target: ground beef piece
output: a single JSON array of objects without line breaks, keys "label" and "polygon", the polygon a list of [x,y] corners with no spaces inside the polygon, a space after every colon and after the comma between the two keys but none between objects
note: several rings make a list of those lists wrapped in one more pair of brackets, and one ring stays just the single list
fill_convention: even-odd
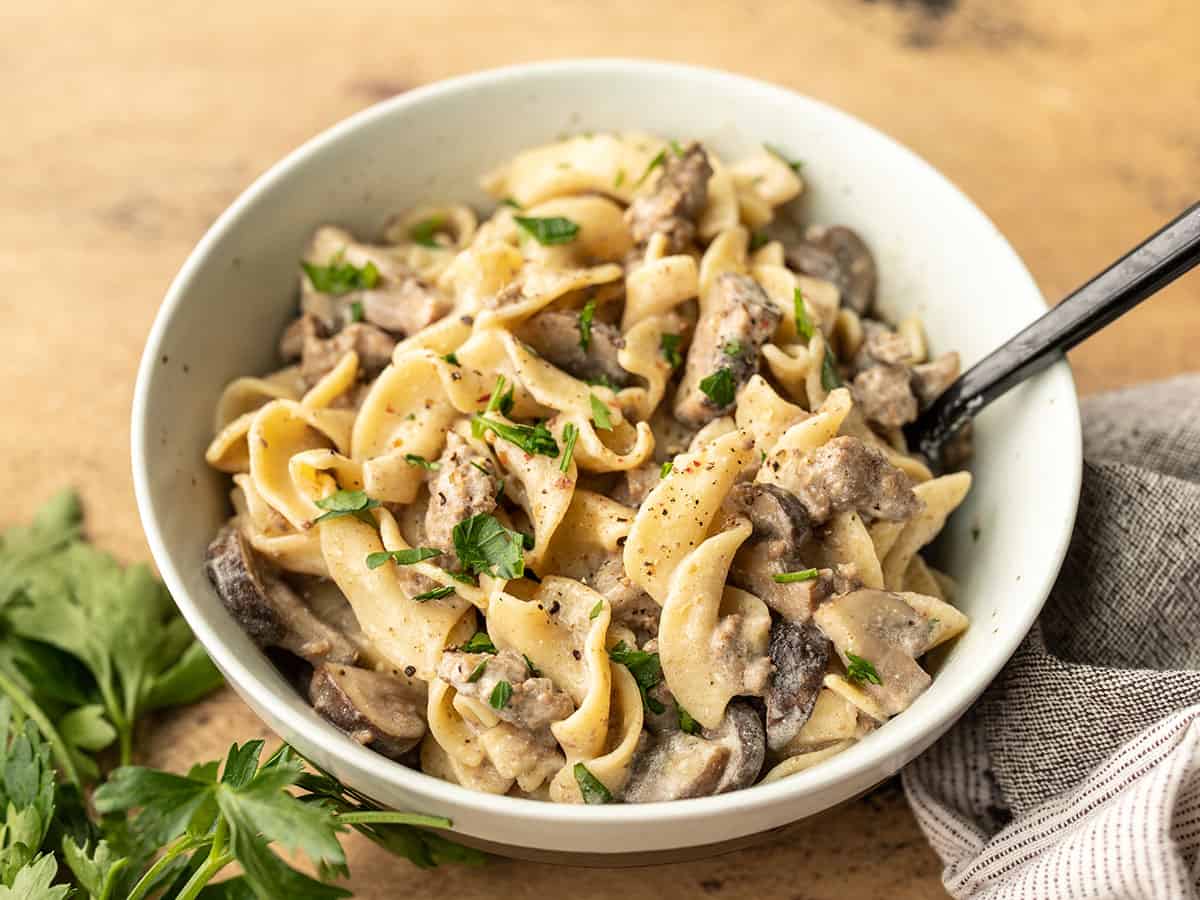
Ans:
[{"label": "ground beef piece", "polygon": [[396,341],[384,331],[372,325],[360,323],[349,325],[333,337],[323,338],[317,334],[314,323],[313,330],[305,332],[301,357],[301,374],[308,385],[313,385],[334,368],[345,354],[353,350],[358,355],[361,374],[368,380],[375,377],[390,364]]},{"label": "ground beef piece", "polygon": [[958,353],[952,351],[941,355],[929,362],[914,366],[912,370],[912,385],[922,408],[928,407],[958,378],[960,371],[960,359]]},{"label": "ground beef piece", "polygon": [[457,563],[452,534],[455,525],[472,516],[492,512],[496,507],[496,488],[494,478],[485,471],[490,461],[455,433],[448,433],[446,446],[438,461],[439,468],[429,486],[430,500],[425,519],[425,530],[430,545],[442,550],[446,555],[440,558],[438,564],[453,570]]},{"label": "ground beef piece", "polygon": [[921,510],[921,502],[914,493],[907,475],[891,464],[881,450],[866,445],[857,438],[840,435],[813,451],[803,462],[796,496],[805,505],[814,524],[827,521],[833,513],[845,509],[853,509],[865,516],[877,519],[900,520],[909,518]]},{"label": "ground beef piece", "polygon": [[855,377],[852,384],[853,395],[866,419],[885,428],[898,428],[916,419],[918,411],[917,399],[911,387],[910,370],[901,365],[880,364],[864,370]]},{"label": "ground beef piece", "polygon": [[569,717],[576,709],[570,696],[556,687],[549,678],[531,676],[528,664],[520,654],[510,650],[504,650],[494,654],[451,651],[445,653],[439,663],[438,676],[453,686],[458,693],[489,703],[493,693],[500,682],[507,682],[511,688],[511,696],[502,708],[494,709],[498,717],[518,727],[536,731]]}]

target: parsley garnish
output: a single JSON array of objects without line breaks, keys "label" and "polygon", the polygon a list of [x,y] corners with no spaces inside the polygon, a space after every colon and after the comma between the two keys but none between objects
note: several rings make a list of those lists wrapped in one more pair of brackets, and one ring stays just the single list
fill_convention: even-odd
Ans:
[{"label": "parsley garnish", "polygon": [[467,683],[475,683],[482,677],[486,670],[488,662],[486,658],[477,664],[468,676],[466,680]]},{"label": "parsley garnish", "polygon": [[519,532],[508,529],[490,514],[478,514],[456,524],[451,532],[456,553],[465,569],[475,574],[487,574],[504,579],[520,578],[524,573],[524,559],[523,550],[525,537]]},{"label": "parsley garnish", "polygon": [[573,456],[573,452],[578,436],[578,427],[573,423],[568,423],[563,428],[564,449],[559,467],[561,472],[565,473],[568,471],[571,460]]},{"label": "parsley garnish", "polygon": [[765,231],[760,230],[752,233],[749,243],[749,251],[754,252],[769,243],[770,238]]},{"label": "parsley garnish", "polygon": [[437,470],[441,468],[440,462],[431,462],[422,456],[415,454],[407,453],[404,457],[406,462],[411,465],[415,465],[428,470]]},{"label": "parsley garnish", "polygon": [[542,218],[515,216],[514,219],[518,226],[537,240],[540,244],[548,246],[569,243],[574,239],[579,231],[580,226],[574,222],[564,217],[556,217]]},{"label": "parsley garnish", "polygon": [[806,339],[812,339],[814,332],[814,327],[808,315],[801,289],[797,286],[794,290],[794,317],[796,329],[798,334]]},{"label": "parsley garnish", "polygon": [[485,653],[496,654],[498,651],[488,634],[484,632],[476,632],[469,640],[457,648],[459,651],[469,653]]},{"label": "parsley garnish", "polygon": [[615,176],[613,187],[619,189],[625,181],[625,169],[619,168]]},{"label": "parsley garnish", "polygon": [[675,140],[673,139],[669,141],[669,146],[676,157],[683,157],[684,151],[680,144]]},{"label": "parsley garnish", "polygon": [[411,565],[441,555],[442,551],[434,548],[424,547],[416,547],[399,550],[374,552],[367,555],[366,562],[368,569],[374,570],[392,561],[399,565]]},{"label": "parsley garnish", "polygon": [[803,166],[803,162],[789,159],[783,151],[773,145],[764,143],[764,147],[771,153],[791,168],[794,172],[799,172]]},{"label": "parsley garnish", "polygon": [[836,368],[837,361],[834,352],[830,346],[826,345],[824,357],[822,362],[821,377],[821,383],[823,388],[827,391],[831,391],[843,385],[843,382]]},{"label": "parsley garnish", "polygon": [[660,473],[660,479],[667,477],[671,472],[673,468],[673,460],[668,460],[661,464]]},{"label": "parsley garnish", "polygon": [[680,705],[677,703],[678,720],[680,729],[686,733],[695,735],[700,733],[701,727],[697,721]]},{"label": "parsley garnish", "polygon": [[510,387],[505,393],[506,380],[503,375],[499,375],[484,412],[489,413],[499,410],[505,417],[510,413],[514,402],[513,395],[514,389]]},{"label": "parsley garnish", "polygon": [[740,357],[744,352],[744,345],[738,340],[734,339],[727,342],[723,345],[722,352],[726,355],[732,357]]},{"label": "parsley garnish", "polygon": [[819,572],[815,567],[802,570],[776,574],[772,576],[774,582],[781,584],[804,582],[818,578]]},{"label": "parsley garnish", "polygon": [[579,346],[584,352],[588,352],[590,345],[592,324],[596,307],[596,303],[595,299],[589,299],[584,306],[578,317]]},{"label": "parsley garnish", "polygon": [[435,235],[444,225],[444,219],[438,215],[424,220],[413,225],[410,230],[410,237],[413,242],[422,246],[439,249],[443,246],[435,240]]},{"label": "parsley garnish", "polygon": [[846,655],[848,661],[847,670],[847,679],[853,682],[867,682],[882,686],[882,681],[875,668],[871,662],[848,651]]},{"label": "parsley garnish", "polygon": [[372,526],[376,524],[375,520],[368,511],[379,507],[380,503],[376,500],[369,498],[364,491],[353,491],[339,490],[332,494],[316,501],[317,507],[327,511],[314,519],[315,523],[350,515]]},{"label": "parsley garnish", "polygon": [[489,705],[495,709],[500,710],[506,707],[512,695],[512,686],[507,680],[500,680],[494,687],[489,698]]},{"label": "parsley garnish", "polygon": [[574,765],[573,773],[585,804],[593,805],[606,804],[612,802],[613,798],[611,793],[605,785],[591,773],[583,763],[579,762]]},{"label": "parsley garnish", "polygon": [[681,365],[683,360],[679,350],[683,335],[663,333],[660,337],[660,350],[670,366],[675,367]]},{"label": "parsley garnish", "polygon": [[439,586],[415,595],[411,598],[415,601],[424,601],[432,599],[440,599],[455,594],[455,589],[451,586],[447,585],[445,586]]},{"label": "parsley garnish", "polygon": [[607,652],[611,660],[627,667],[637,683],[645,705],[653,714],[663,713],[664,707],[658,700],[649,696],[648,691],[657,685],[661,679],[661,667],[658,653],[652,653],[628,648],[624,641],[620,641]]},{"label": "parsley garnish", "polygon": [[472,434],[478,439],[482,438],[485,432],[489,430],[498,436],[512,443],[531,455],[543,455],[553,458],[559,457],[559,450],[556,439],[543,422],[533,426],[505,423],[477,414],[472,417]]},{"label": "parsley garnish", "polygon": [[612,427],[611,414],[606,404],[593,394],[589,393],[589,397],[592,413],[592,419],[598,429],[602,430],[611,431]]},{"label": "parsley garnish", "polygon": [[532,678],[541,677],[542,673],[541,672],[526,654],[522,654],[524,660],[526,664],[529,676]]},{"label": "parsley garnish", "polygon": [[501,204],[519,210],[523,209],[522,205],[513,197],[509,196],[501,200]]},{"label": "parsley garnish", "polygon": [[361,301],[353,301],[350,305],[349,309],[350,313],[350,322],[355,323],[362,322],[365,317],[365,313],[363,305]]},{"label": "parsley garnish", "polygon": [[300,264],[307,275],[315,290],[321,293],[340,295],[356,290],[374,288],[379,281],[379,273],[373,262],[369,261],[361,268],[347,262],[342,262],[342,254],[340,250],[333,258],[329,265],[323,266],[312,264],[302,260]]},{"label": "parsley garnish", "polygon": [[641,186],[655,169],[665,164],[666,156],[666,149],[659,152],[651,161],[641,176],[634,185],[635,190]]},{"label": "parsley garnish", "polygon": [[602,611],[604,606],[604,602],[602,599],[597,601],[589,613],[589,619],[592,620],[596,619]]},{"label": "parsley garnish", "polygon": [[735,398],[735,386],[731,370],[727,366],[722,368],[702,379],[699,386],[701,391],[710,399],[715,406],[722,408],[726,407],[733,403]]},{"label": "parsley garnish", "polygon": [[456,366],[460,366],[462,365],[453,351],[442,356],[442,359],[449,364]]}]

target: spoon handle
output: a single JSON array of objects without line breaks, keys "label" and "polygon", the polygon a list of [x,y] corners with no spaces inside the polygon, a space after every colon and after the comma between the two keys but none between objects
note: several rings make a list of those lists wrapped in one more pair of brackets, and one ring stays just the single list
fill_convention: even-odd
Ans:
[{"label": "spoon handle", "polygon": [[985,406],[1022,381],[1048,367],[1070,349],[1200,263],[1200,203],[1196,204],[1071,294],[956,380],[906,431],[912,447],[934,462],[940,461],[940,446]]}]

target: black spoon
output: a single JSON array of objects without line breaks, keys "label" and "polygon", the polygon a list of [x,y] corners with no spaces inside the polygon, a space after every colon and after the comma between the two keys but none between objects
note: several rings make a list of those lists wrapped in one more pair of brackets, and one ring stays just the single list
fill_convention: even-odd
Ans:
[{"label": "black spoon", "polygon": [[909,448],[923,455],[935,468],[940,468],[942,446],[985,406],[1021,382],[1058,361],[1069,350],[1200,263],[1200,203],[1197,203],[1077,290],[960,376],[913,422],[903,428]]}]

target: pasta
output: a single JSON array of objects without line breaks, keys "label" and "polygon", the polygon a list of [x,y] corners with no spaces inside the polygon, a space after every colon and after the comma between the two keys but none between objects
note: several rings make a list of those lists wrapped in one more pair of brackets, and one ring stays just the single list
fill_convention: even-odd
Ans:
[{"label": "pasta", "polygon": [[[793,202],[805,189],[795,167],[764,146],[740,160],[641,133],[576,136],[522,152],[483,178],[499,205],[486,217],[463,205],[426,205],[390,219],[376,244],[333,226],[317,228],[300,264],[298,316],[280,337],[278,371],[235,379],[220,398],[206,460],[232,477],[232,517],[209,548],[205,569],[226,606],[258,643],[302,658],[298,683],[316,710],[353,739],[428,774],[479,791],[564,803],[637,802],[702,796],[792,776],[848,748],[912,703],[930,683],[923,656],[969,627],[954,605],[954,583],[921,556],[970,489],[969,472],[935,475],[903,445],[902,428],[957,376],[957,355],[932,357],[918,320],[891,327],[874,312],[875,266],[867,246],[849,228],[799,224]],[[375,672],[352,698],[321,670]],[[392,725],[424,721],[423,735]],[[395,679],[406,689],[371,691]]]}]

